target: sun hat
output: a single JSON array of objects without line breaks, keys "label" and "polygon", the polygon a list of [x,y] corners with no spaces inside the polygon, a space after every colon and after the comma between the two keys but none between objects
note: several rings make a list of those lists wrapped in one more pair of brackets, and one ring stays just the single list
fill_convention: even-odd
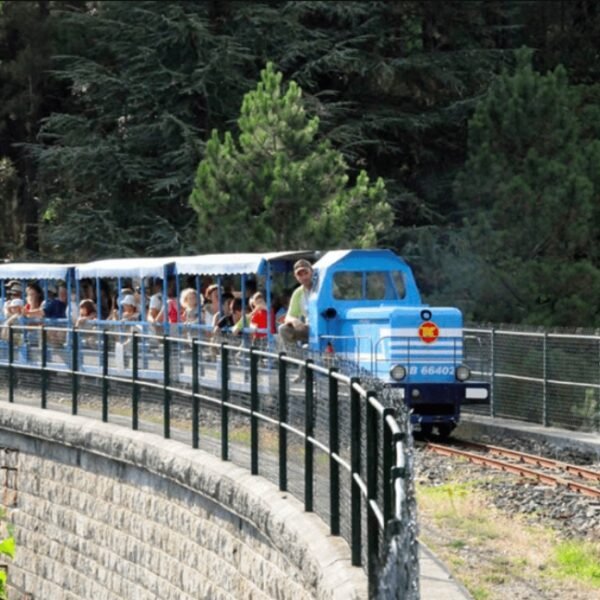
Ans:
[{"label": "sun hat", "polygon": [[12,280],[8,282],[7,282],[5,288],[11,293],[22,293],[22,287],[21,283],[17,280]]},{"label": "sun hat", "polygon": [[127,294],[121,299],[120,304],[122,306],[128,305],[136,307],[137,305],[136,301],[133,295],[129,294]]},{"label": "sun hat", "polygon": [[206,288],[205,295],[208,296],[214,291],[219,290],[219,284],[213,283]]}]

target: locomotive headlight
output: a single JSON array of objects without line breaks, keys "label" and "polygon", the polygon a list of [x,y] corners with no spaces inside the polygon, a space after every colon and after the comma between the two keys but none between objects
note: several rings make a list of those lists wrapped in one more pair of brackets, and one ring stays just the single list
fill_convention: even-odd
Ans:
[{"label": "locomotive headlight", "polygon": [[455,376],[457,380],[462,381],[466,381],[470,376],[471,375],[470,370],[467,366],[463,365],[461,365],[456,368],[455,372]]},{"label": "locomotive headlight", "polygon": [[398,364],[393,366],[390,370],[390,377],[396,381],[400,381],[406,377],[406,368],[402,365]]}]

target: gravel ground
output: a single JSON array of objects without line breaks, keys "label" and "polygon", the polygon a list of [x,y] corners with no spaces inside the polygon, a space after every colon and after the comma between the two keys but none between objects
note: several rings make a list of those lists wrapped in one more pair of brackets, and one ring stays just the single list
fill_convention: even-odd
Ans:
[{"label": "gravel ground", "polygon": [[[551,541],[570,540],[576,544],[595,543],[598,553],[598,568],[600,572],[600,500],[584,496],[564,489],[545,486],[536,482],[454,458],[444,457],[425,450],[422,445],[416,444],[416,487],[430,492],[449,484],[459,490],[462,483],[483,499],[480,514],[488,513],[489,518],[499,525],[506,519],[507,530],[519,528],[519,535],[527,536],[529,531],[545,531],[546,538]],[[535,538],[522,540],[523,547],[516,548],[514,553],[499,539],[490,541],[486,536],[464,535],[464,529],[458,533],[452,514],[447,520],[429,510],[420,510],[421,536],[442,558],[458,580],[463,582],[475,597],[482,600],[556,598],[583,600],[600,599],[600,590],[565,579],[560,580],[547,576],[548,563],[532,551],[516,569],[515,558],[522,550],[541,544]],[[521,440],[499,439],[478,440],[496,445],[515,448],[534,454],[538,454],[568,462],[591,465],[600,471],[600,464],[594,464],[593,457],[575,451],[566,452],[547,444],[537,444]],[[473,530],[480,524],[473,522]]]}]

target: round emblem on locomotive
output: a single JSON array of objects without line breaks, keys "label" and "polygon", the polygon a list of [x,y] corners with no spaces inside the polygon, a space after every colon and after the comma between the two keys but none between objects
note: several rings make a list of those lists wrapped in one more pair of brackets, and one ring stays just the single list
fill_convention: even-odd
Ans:
[{"label": "round emblem on locomotive", "polygon": [[434,323],[430,321],[426,321],[420,325],[418,330],[418,334],[420,338],[423,342],[428,344],[436,341],[439,335],[439,330],[438,326]]}]

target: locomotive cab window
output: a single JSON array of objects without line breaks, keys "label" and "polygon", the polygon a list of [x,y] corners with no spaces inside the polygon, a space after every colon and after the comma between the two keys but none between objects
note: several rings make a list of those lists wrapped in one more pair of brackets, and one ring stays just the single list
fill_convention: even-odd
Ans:
[{"label": "locomotive cab window", "polygon": [[398,271],[364,272],[343,271],[333,274],[333,297],[337,300],[399,300],[405,297],[405,288],[402,273]]}]

